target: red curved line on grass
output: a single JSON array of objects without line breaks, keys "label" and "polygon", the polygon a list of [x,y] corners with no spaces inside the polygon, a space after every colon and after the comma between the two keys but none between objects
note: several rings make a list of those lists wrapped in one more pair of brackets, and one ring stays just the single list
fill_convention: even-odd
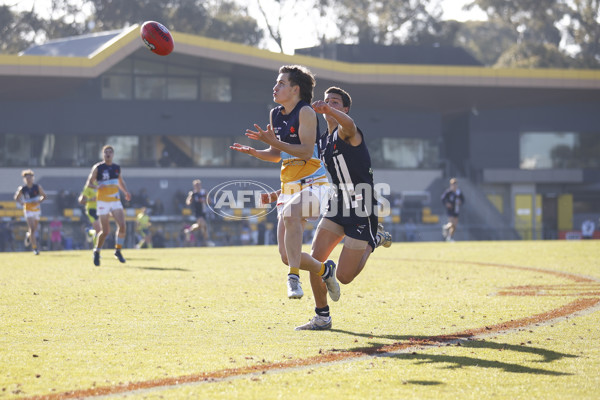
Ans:
[{"label": "red curved line on grass", "polygon": [[[547,322],[551,320],[572,315],[577,312],[581,312],[600,304],[600,298],[581,298],[556,309],[535,315],[484,327],[465,330],[457,333],[394,343],[389,345],[377,346],[347,351],[332,352],[308,358],[228,369],[183,376],[128,383],[122,385],[98,387],[22,398],[20,400],[60,400],[96,397],[163,387],[173,387],[183,384],[217,381],[226,378],[256,373],[265,373],[269,371],[295,368],[333,362],[362,357],[368,355],[374,355],[387,353],[415,347],[423,347],[447,343],[461,339],[474,338],[478,336],[504,332],[537,324]],[[523,267],[489,263],[471,262],[460,262],[466,264],[472,264],[484,266],[493,266],[540,272],[559,276],[579,282],[595,282],[594,279],[556,271],[551,271],[530,267]],[[442,260],[415,260],[410,261],[444,262]]]}]

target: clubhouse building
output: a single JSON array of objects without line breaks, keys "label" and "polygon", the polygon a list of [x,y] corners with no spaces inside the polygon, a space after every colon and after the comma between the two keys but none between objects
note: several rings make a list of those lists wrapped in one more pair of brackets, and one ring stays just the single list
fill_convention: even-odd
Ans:
[{"label": "clubhouse building", "polygon": [[[461,49],[333,45],[326,48],[302,49],[292,56],[173,31],[175,51],[165,58],[151,53],[140,40],[138,24],[121,30],[50,41],[18,55],[0,55],[0,194],[2,219],[14,217],[8,209],[16,187],[21,184],[20,170],[32,167],[40,184],[51,194],[80,191],[93,164],[101,159],[101,147],[110,143],[132,194],[146,190],[149,196],[164,204],[164,215],[179,215],[180,211],[173,203],[174,193],[191,190],[191,180],[201,178],[206,189],[232,179],[260,181],[277,188],[279,167],[228,149],[233,142],[250,143],[243,133],[255,123],[266,127],[272,103],[272,91],[280,65],[304,64],[317,76],[316,100],[331,86],[341,86],[353,96],[351,115],[364,133],[371,153],[376,181],[390,184],[391,215],[384,218],[398,241],[405,237],[404,224],[410,221],[418,225],[422,240],[438,240],[445,214],[439,199],[450,177],[456,176],[467,199],[457,235],[458,240],[570,238],[578,237],[582,221],[592,219],[598,227],[600,214],[600,70],[498,69],[480,65]],[[44,215],[50,217],[56,210],[44,204]],[[77,217],[70,211],[61,209],[61,216]]]}]

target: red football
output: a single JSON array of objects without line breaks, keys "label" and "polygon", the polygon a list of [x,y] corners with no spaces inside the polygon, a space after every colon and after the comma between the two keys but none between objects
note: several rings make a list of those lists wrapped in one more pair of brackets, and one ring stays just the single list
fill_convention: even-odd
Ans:
[{"label": "red football", "polygon": [[151,51],[161,56],[165,56],[171,53],[174,48],[174,42],[172,36],[167,28],[158,22],[152,21],[147,21],[142,24],[140,31],[141,38]]}]

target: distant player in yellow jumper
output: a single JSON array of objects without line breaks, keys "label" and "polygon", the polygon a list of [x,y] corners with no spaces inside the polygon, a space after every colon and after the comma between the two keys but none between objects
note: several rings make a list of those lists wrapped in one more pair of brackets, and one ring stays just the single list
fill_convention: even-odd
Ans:
[{"label": "distant player in yellow jumper", "polygon": [[97,234],[96,241],[96,245],[93,251],[93,261],[96,266],[100,266],[100,251],[106,238],[110,232],[110,226],[109,215],[112,215],[117,225],[115,241],[116,242],[114,256],[122,263],[126,262],[120,251],[125,241],[126,231],[125,216],[120,197],[119,189],[124,192],[125,198],[128,202],[131,197],[121,173],[121,169],[119,165],[113,163],[114,151],[112,146],[107,145],[103,147],[103,162],[98,163],[93,166],[87,181],[86,186],[98,189],[97,196],[97,213],[100,220],[101,229]]},{"label": "distant player in yellow jumper", "polygon": [[93,188],[86,185],[83,190],[78,199],[80,204],[85,205],[85,212],[93,228],[88,231],[88,235],[92,235],[94,248],[96,243],[96,238],[97,232],[101,231],[101,226],[97,212],[97,188]]},{"label": "distant player in yellow jumper", "polygon": [[147,213],[147,207],[142,207],[136,217],[136,232],[139,236],[141,238],[135,247],[138,249],[142,248],[143,244],[146,243],[147,248],[152,248],[152,237],[150,229],[151,224],[149,215]]},{"label": "distant player in yellow jumper", "polygon": [[41,211],[40,205],[47,197],[41,185],[34,183],[34,174],[32,170],[22,170],[22,176],[25,184],[23,186],[19,186],[14,196],[15,201],[23,206],[24,216],[28,226],[28,230],[27,234],[34,254],[39,255],[36,236],[36,232],[38,228]]}]

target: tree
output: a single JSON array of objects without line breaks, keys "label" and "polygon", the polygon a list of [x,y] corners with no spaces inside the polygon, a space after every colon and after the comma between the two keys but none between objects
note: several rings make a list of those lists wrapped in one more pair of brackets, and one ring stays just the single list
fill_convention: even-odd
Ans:
[{"label": "tree", "polygon": [[27,37],[36,28],[34,27],[40,24],[36,17],[33,13],[29,12],[16,13],[12,12],[8,6],[0,6],[0,33],[3,39],[0,43],[0,53],[16,53],[26,48],[29,44]]},{"label": "tree", "polygon": [[490,66],[495,64],[502,54],[514,45],[518,40],[518,33],[509,25],[498,19],[484,21],[467,21],[463,23],[455,21],[445,21],[444,24],[453,24],[457,26],[452,37],[452,45],[462,47],[469,51],[473,56],[484,64]]},{"label": "tree", "polygon": [[556,46],[545,43],[538,44],[530,42],[524,42],[515,44],[503,53],[493,66],[503,68],[569,68],[574,64],[573,59],[561,52]]},{"label": "tree", "polygon": [[339,0],[333,3],[333,7],[340,32],[340,39],[346,42],[362,44],[389,44],[410,43],[412,37],[432,30],[438,16],[432,16],[428,10],[428,6],[431,0],[408,0],[400,2],[396,0],[381,0],[377,1],[365,0]]},{"label": "tree", "polygon": [[581,50],[576,57],[579,66],[586,68],[600,68],[600,0],[574,0],[574,6],[567,11],[568,15],[572,22],[568,27],[569,43],[578,46]]},{"label": "tree", "polygon": [[[510,25],[518,36],[517,42],[518,46],[512,46],[509,54],[502,58],[502,66],[513,66],[505,64],[510,60],[514,60],[519,65],[545,65],[559,67],[564,65],[591,68],[600,68],[600,0],[473,0],[472,6],[478,6],[486,12],[491,19],[498,19]],[[577,64],[567,55],[565,44],[573,45],[575,49]],[[522,58],[528,55],[534,58],[528,62]],[[549,57],[544,61],[539,57]],[[564,56],[559,58],[559,53]],[[534,53],[540,51],[539,55]]]},{"label": "tree", "polygon": [[125,1],[107,0],[50,0],[50,17],[43,18],[32,11],[16,13],[6,6],[0,6],[0,30],[3,34],[3,40],[0,46],[0,51],[16,53],[36,43],[42,43],[49,39],[66,37],[107,30],[119,29],[149,20],[159,21],[171,29],[186,33],[201,35],[251,45],[257,45],[264,35],[256,21],[249,16],[246,8],[238,5],[234,0],[171,0],[167,2],[160,0],[129,0]]},{"label": "tree", "polygon": [[308,35],[315,34],[316,41],[326,42],[325,33],[320,31],[320,26],[328,26],[327,22],[324,18],[330,7],[331,0],[255,0],[259,11],[266,25],[268,38],[274,41],[277,45],[280,52],[284,53],[284,39],[283,26],[291,21],[298,21],[311,15],[313,32],[307,29],[302,33]]},{"label": "tree", "polygon": [[79,15],[78,6],[76,7],[67,0],[52,0],[49,4],[49,18],[41,18],[35,11],[35,2],[30,11],[13,12],[9,6],[0,6],[0,31],[3,39],[0,45],[0,52],[5,53],[17,53],[24,50],[33,44],[45,41],[53,38],[77,35],[85,32],[85,27]]},{"label": "tree", "polygon": [[134,23],[141,23],[147,20],[154,20],[159,21],[169,28],[182,32],[226,40],[251,45],[256,45],[262,37],[263,33],[254,19],[249,16],[246,8],[237,4],[232,0],[216,0],[208,2],[201,0],[171,0],[167,2],[156,0],[130,0],[126,1],[102,0],[87,0],[92,4],[95,11],[91,17],[95,25],[95,30],[119,29]]}]

